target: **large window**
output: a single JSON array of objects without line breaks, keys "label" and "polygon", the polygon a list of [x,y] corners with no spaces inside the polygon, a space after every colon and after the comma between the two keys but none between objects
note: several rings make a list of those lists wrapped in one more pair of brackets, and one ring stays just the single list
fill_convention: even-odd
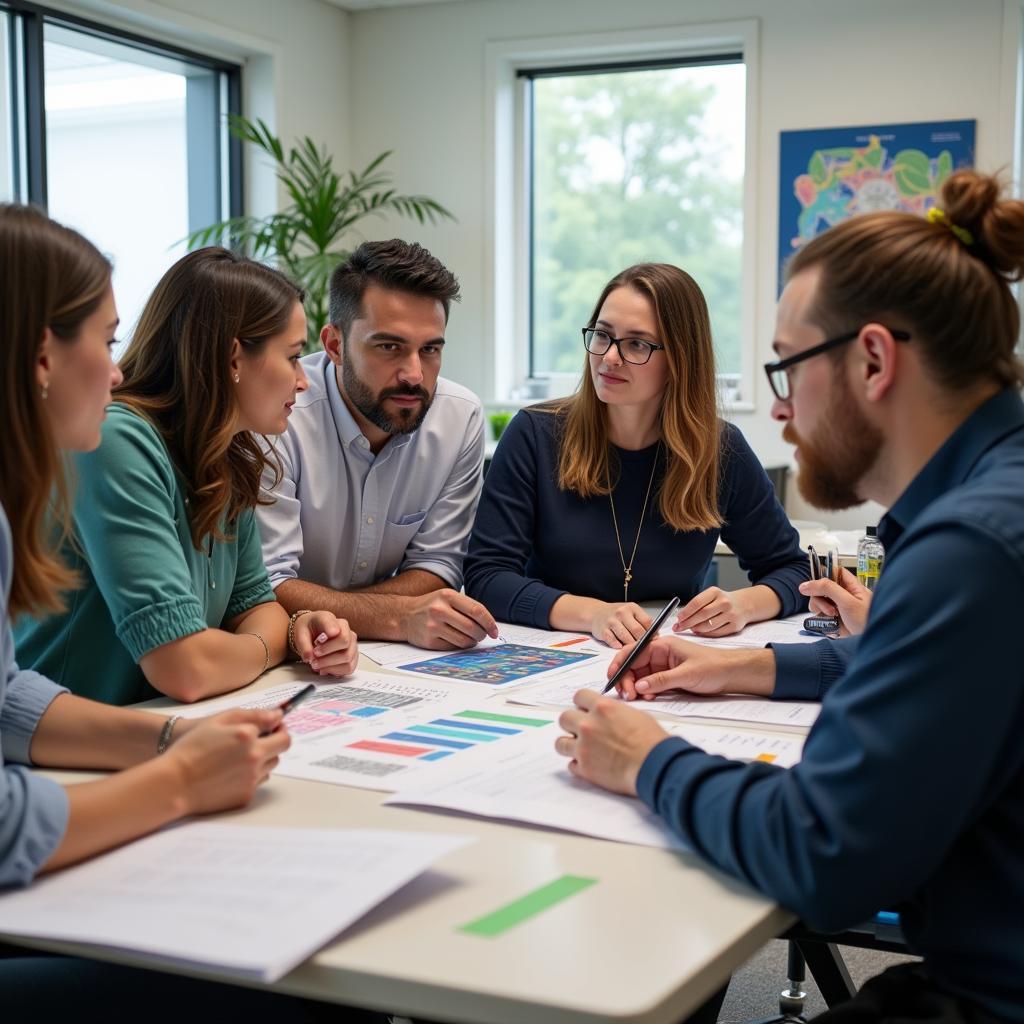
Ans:
[{"label": "large window", "polygon": [[226,114],[238,111],[239,68],[56,14],[12,2],[0,30],[5,32],[0,97],[6,97],[0,128],[0,195],[45,206],[52,217],[81,231],[113,260],[115,293],[125,333],[129,332],[149,292],[169,265],[185,251],[183,240],[191,231],[240,212],[241,192],[237,147],[227,139]]},{"label": "large window", "polygon": [[529,186],[530,262],[529,372],[535,394],[564,392],[574,382],[584,361],[580,333],[606,280],[632,263],[651,261],[674,263],[689,272],[703,289],[710,308],[720,372],[729,382],[738,383],[742,369],[743,223],[746,70],[740,53],[633,64],[519,70],[526,82],[530,160]]}]

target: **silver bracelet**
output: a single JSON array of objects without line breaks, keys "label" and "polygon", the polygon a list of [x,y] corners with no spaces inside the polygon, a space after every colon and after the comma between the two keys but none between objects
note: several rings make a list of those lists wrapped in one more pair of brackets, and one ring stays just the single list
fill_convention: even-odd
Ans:
[{"label": "silver bracelet", "polygon": [[170,744],[173,730],[176,723],[181,716],[179,715],[173,715],[166,719],[158,739],[157,749],[156,754],[160,755],[164,753]]},{"label": "silver bracelet", "polygon": [[254,632],[248,632],[241,635],[251,635],[255,637],[259,640],[263,647],[265,655],[265,660],[263,665],[257,674],[257,677],[269,668],[270,656],[269,647],[261,634]]}]

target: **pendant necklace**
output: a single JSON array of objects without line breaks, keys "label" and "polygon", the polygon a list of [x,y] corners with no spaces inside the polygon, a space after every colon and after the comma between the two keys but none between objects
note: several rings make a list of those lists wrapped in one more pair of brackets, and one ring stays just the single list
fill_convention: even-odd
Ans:
[{"label": "pendant necklace", "polygon": [[661,444],[660,440],[657,445],[647,489],[636,535],[629,562],[626,562],[621,540],[610,481],[606,473],[606,483],[609,489],[608,493],[618,550],[624,575],[623,601],[628,603],[628,591],[630,582],[633,578],[632,569],[637,551],[655,475]]}]

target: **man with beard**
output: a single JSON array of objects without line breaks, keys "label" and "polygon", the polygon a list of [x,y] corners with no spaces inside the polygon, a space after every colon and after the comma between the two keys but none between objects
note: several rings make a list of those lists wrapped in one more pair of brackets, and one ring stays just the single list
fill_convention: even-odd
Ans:
[{"label": "man with beard", "polygon": [[[1024,1022],[1024,689],[1017,641],[1024,604],[1024,412],[1019,390],[1024,371],[1015,353],[1020,315],[1009,284],[1024,275],[1024,202],[1000,199],[996,180],[963,170],[946,180],[939,205],[927,219],[896,211],[856,216],[809,242],[793,259],[779,307],[775,349],[780,359],[766,367],[776,399],[772,412],[798,450],[804,494],[829,509],[873,499],[890,507],[878,528],[889,556],[861,637],[844,673],[827,693],[798,765],[790,770],[714,757],[665,732],[653,717],[584,689],[559,721],[567,733],[555,742],[573,774],[622,794],[637,795],[700,855],[796,912],[814,927],[828,932],[855,925],[883,907],[898,910],[909,946],[924,962],[896,966],[868,982],[853,1001],[818,1018],[819,1022]],[[631,667],[625,689],[646,694],[675,685],[692,689],[687,644],[659,637]],[[746,670],[759,678],[754,686],[733,665],[734,681],[770,692],[772,650]]]},{"label": "man with beard", "polygon": [[297,396],[287,431],[273,443],[283,473],[277,482],[268,472],[263,485],[271,502],[258,510],[264,557],[278,601],[293,615],[309,607],[332,609],[363,639],[405,641],[433,649],[467,648],[498,629],[485,607],[461,594],[462,564],[481,484],[484,446],[482,407],[475,394],[439,376],[450,304],[460,296],[456,277],[424,248],[397,240],[363,243],[331,274],[328,324],[321,331],[322,352],[302,358],[310,388]]}]

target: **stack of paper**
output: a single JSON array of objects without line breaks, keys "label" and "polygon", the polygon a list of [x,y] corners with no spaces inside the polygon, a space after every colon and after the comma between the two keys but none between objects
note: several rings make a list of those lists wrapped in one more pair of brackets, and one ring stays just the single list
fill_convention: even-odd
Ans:
[{"label": "stack of paper", "polygon": [[[637,700],[630,703],[631,707],[644,711],[688,719],[707,719],[805,731],[813,725],[820,711],[820,704],[811,702],[777,701],[761,698],[722,695],[713,697],[688,696],[671,693],[662,695],[651,701]],[[567,707],[573,705],[573,696],[580,686],[572,678],[562,678],[557,680],[518,690],[509,697],[510,702],[521,705],[541,707],[550,706]]]},{"label": "stack of paper", "polygon": [[[674,849],[686,848],[639,799],[614,794],[579,780],[569,773],[566,760],[554,751],[554,738],[561,731],[537,730],[499,748],[482,749],[400,791],[385,803],[450,810],[553,828],[626,843]],[[759,761],[789,768],[799,760],[804,738],[761,734],[746,730],[680,723],[669,730],[712,753],[747,761]]]},{"label": "stack of paper", "polygon": [[203,966],[271,982],[282,976],[444,855],[473,841],[470,837],[392,831],[247,827],[212,823],[188,823],[164,831],[0,897],[0,935],[81,942],[157,956],[168,961]]}]

